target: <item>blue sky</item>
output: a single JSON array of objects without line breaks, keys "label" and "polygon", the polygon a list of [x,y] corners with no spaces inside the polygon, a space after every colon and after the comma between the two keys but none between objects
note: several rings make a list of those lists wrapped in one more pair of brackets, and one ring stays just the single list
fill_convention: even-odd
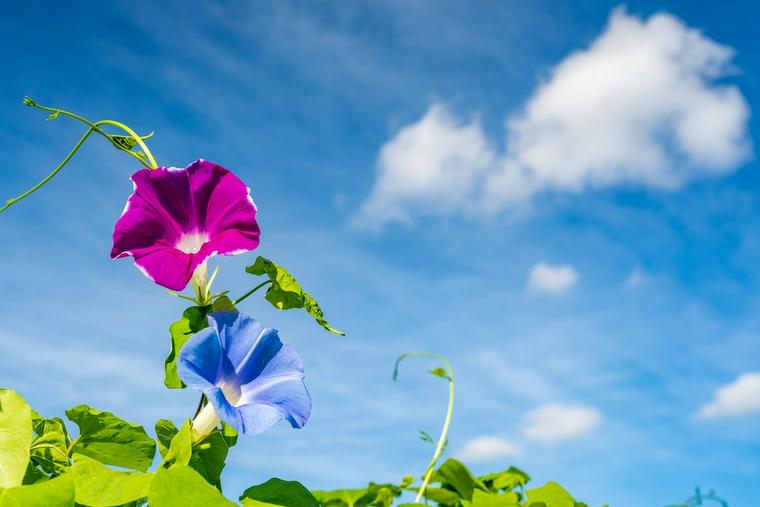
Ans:
[{"label": "blue sky", "polygon": [[[253,297],[244,307],[295,345],[304,359],[315,411],[307,427],[296,432],[285,425],[236,446],[223,480],[229,497],[272,476],[300,480],[312,488],[351,487],[422,472],[432,449],[417,439],[418,428],[437,433],[445,408],[446,388],[417,365],[407,364],[396,385],[389,379],[395,356],[410,349],[440,352],[452,360],[458,382],[450,451],[481,473],[517,464],[532,474],[537,484],[556,479],[588,503],[630,507],[662,505],[684,499],[696,484],[717,489],[735,507],[753,507],[760,498],[760,270],[760,210],[755,109],[760,100],[756,7],[750,2],[528,2],[354,2],[165,3],[162,7],[101,2],[73,5],[30,1],[2,7],[0,19],[4,69],[0,90],[0,148],[4,159],[0,188],[3,198],[18,194],[55,166],[79,135],[79,127],[62,118],[51,122],[19,102],[24,95],[95,118],[117,118],[141,132],[157,131],[149,145],[161,164],[181,166],[202,157],[230,168],[251,186],[260,211],[261,253],[288,267],[320,301],[332,323],[350,334],[346,339],[326,334],[298,312],[277,312]],[[110,233],[132,188],[127,177],[137,168],[131,160],[94,139],[51,185],[0,217],[0,284],[6,292],[4,325],[0,331],[0,384],[18,389],[37,410],[50,416],[82,401],[150,426],[162,416],[180,421],[195,408],[195,394],[162,388],[163,360],[168,347],[167,327],[184,306],[140,275],[129,260],[110,261]],[[241,272],[256,254],[221,259],[218,286],[240,294],[256,283]]]}]

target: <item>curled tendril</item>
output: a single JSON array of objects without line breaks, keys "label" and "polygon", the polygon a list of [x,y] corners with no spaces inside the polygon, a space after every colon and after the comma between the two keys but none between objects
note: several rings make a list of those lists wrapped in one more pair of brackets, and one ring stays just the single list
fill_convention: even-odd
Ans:
[{"label": "curled tendril", "polygon": [[[56,119],[60,114],[75,119],[87,125],[88,129],[56,168],[38,183],[25,192],[18,196],[7,200],[4,205],[0,207],[0,212],[4,211],[12,205],[35,192],[56,176],[71,159],[93,132],[100,134],[108,140],[115,148],[128,154],[135,158],[143,165],[155,170],[158,166],[155,159],[143,140],[151,137],[152,133],[146,136],[140,136],[123,123],[112,120],[103,120],[92,122],[74,113],[60,109],[39,105],[31,97],[25,97],[22,104],[45,111],[49,113],[48,119]],[[107,125],[121,129],[127,136],[112,135],[104,131],[100,126]],[[134,146],[139,146],[142,151],[138,152],[130,150]],[[134,142],[125,143],[124,138],[129,139]]]},{"label": "curled tendril", "polygon": [[454,380],[453,371],[450,362],[443,356],[438,354],[425,352],[410,352],[400,355],[395,364],[393,372],[393,380],[396,381],[398,377],[399,366],[402,361],[409,357],[426,357],[439,360],[444,365],[445,369],[437,368],[429,372],[439,377],[444,378],[449,381],[449,396],[447,412],[441,432],[432,458],[425,472],[422,485],[419,489],[414,503],[420,503],[429,483],[436,465],[442,454],[447,442],[447,436],[452,418],[454,403]]}]

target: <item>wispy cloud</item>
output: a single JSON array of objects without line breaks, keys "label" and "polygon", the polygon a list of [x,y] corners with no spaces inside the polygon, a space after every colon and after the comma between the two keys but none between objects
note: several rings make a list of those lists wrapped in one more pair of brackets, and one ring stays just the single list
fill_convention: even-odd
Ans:
[{"label": "wispy cloud", "polygon": [[578,281],[580,276],[576,270],[570,265],[554,265],[543,262],[539,262],[531,268],[528,276],[527,289],[532,292],[541,293],[558,294],[566,292],[574,286]]},{"label": "wispy cloud", "polygon": [[590,432],[602,422],[602,414],[596,408],[579,405],[545,404],[533,410],[526,415],[526,425],[523,432],[527,439],[544,442],[555,442],[577,438]]},{"label": "wispy cloud", "polygon": [[513,442],[500,437],[490,436],[480,436],[472,439],[466,442],[462,448],[456,453],[456,457],[462,461],[470,463],[482,462],[517,456],[522,452],[520,446]]},{"label": "wispy cloud", "polygon": [[741,375],[734,381],[717,389],[712,400],[704,405],[699,409],[698,416],[702,418],[708,419],[743,416],[755,414],[760,414],[760,372],[749,372]]},{"label": "wispy cloud", "polygon": [[613,12],[606,30],[586,49],[570,54],[554,68],[548,80],[539,86],[519,114],[510,115],[506,124],[506,148],[502,151],[489,141],[479,121],[457,122],[443,104],[435,103],[419,121],[403,128],[381,148],[375,185],[362,210],[362,223],[378,226],[391,221],[408,221],[411,214],[489,214],[523,203],[537,194],[551,190],[571,192],[629,184],[673,190],[694,179],[732,173],[752,154],[746,131],[750,108],[737,87],[716,81],[730,72],[733,49],[717,43],[668,14],[656,14],[645,21],[620,9]]}]

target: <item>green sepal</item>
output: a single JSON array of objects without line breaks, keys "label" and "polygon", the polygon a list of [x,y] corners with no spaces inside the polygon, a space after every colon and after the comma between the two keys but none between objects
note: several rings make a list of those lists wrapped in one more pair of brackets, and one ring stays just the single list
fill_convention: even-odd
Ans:
[{"label": "green sepal", "polygon": [[283,267],[263,257],[259,256],[253,264],[245,268],[248,273],[258,276],[267,275],[271,283],[264,298],[276,308],[283,310],[298,308],[302,308],[315,319],[318,324],[328,331],[344,336],[344,332],[332,328],[324,317],[323,312],[314,298],[304,290],[291,274]]},{"label": "green sepal", "polygon": [[126,421],[109,412],[96,410],[86,405],[80,405],[66,410],[67,417],[78,426],[80,432],[73,445],[72,451],[88,456],[99,461],[104,464],[142,471],[146,471],[152,463],[156,448],[155,442],[145,431],[143,427]]}]

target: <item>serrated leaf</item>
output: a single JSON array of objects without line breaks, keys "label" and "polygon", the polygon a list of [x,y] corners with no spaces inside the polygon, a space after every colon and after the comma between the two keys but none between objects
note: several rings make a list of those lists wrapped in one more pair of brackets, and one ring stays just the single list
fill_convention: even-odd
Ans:
[{"label": "serrated leaf", "polygon": [[305,291],[290,273],[286,269],[263,257],[259,256],[254,263],[246,268],[246,272],[258,276],[266,275],[272,283],[266,293],[265,298],[276,308],[283,310],[298,308],[302,308],[315,319],[318,324],[328,331],[341,335],[346,334],[331,327],[326,319],[319,305],[313,297]]},{"label": "serrated leaf", "polygon": [[0,507],[74,507],[75,503],[75,492],[73,480],[70,474],[64,474],[53,479],[29,485],[19,486],[7,489],[0,489]]},{"label": "serrated leaf", "polygon": [[159,469],[152,481],[148,498],[150,506],[157,507],[234,507],[236,504],[224,498],[218,490],[207,483],[201,475],[187,465]]},{"label": "serrated leaf", "polygon": [[244,506],[261,505],[262,503],[286,507],[320,507],[320,504],[313,494],[300,483],[296,481],[287,481],[277,478],[273,478],[263,483],[246,489],[239,499]]},{"label": "serrated leaf", "polygon": [[229,297],[223,295],[218,298],[210,305],[201,307],[193,306],[184,310],[182,318],[170,325],[171,345],[170,351],[165,360],[165,375],[164,384],[171,389],[178,389],[186,387],[177,374],[176,360],[180,349],[192,335],[209,326],[207,319],[208,314],[217,311],[237,311]]},{"label": "serrated leaf", "polygon": [[150,472],[119,472],[112,470],[99,462],[86,456],[75,453],[73,459],[74,463],[70,472],[74,480],[76,502],[89,507],[107,507],[126,504],[147,497],[154,474]]},{"label": "serrated leaf", "polygon": [[148,436],[143,427],[126,421],[109,412],[96,410],[86,405],[79,405],[66,411],[67,417],[78,426],[80,432],[73,447],[73,451],[90,457],[105,464],[143,471],[147,470],[152,463],[156,448],[154,440]]},{"label": "serrated leaf", "polygon": [[0,389],[0,488],[8,488],[21,485],[27,470],[27,466],[30,458],[30,451],[32,440],[32,410],[26,402],[16,391],[7,389]]},{"label": "serrated leaf", "polygon": [[543,504],[547,507],[575,507],[576,503],[570,494],[557,483],[551,481],[538,488],[530,489],[526,491],[527,497],[527,503],[528,507],[538,507]]}]

